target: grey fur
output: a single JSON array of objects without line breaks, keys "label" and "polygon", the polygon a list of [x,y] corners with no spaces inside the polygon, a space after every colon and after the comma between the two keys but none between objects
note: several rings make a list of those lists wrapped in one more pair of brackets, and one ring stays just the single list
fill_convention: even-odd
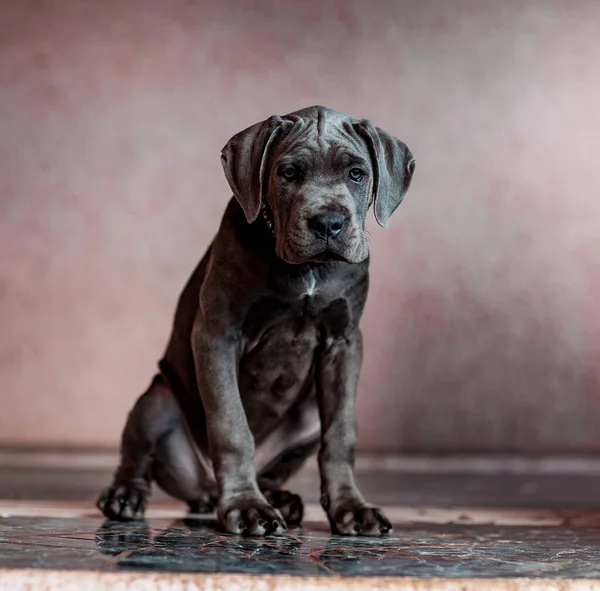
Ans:
[{"label": "grey fur", "polygon": [[356,390],[362,357],[362,340],[359,324],[368,292],[368,246],[365,231],[366,214],[373,200],[376,219],[384,227],[406,193],[414,170],[414,158],[405,145],[366,120],[356,119],[324,107],[311,107],[282,117],[274,116],[235,135],[222,150],[222,165],[235,197],[229,203],[216,236],[180,296],[171,338],[152,384],[132,409],[123,432],[120,463],[112,485],[101,494],[97,506],[111,519],[142,519],[153,479],[170,495],[188,502],[193,511],[209,511],[215,507],[222,527],[229,532],[256,535],[282,531],[288,525],[297,525],[302,517],[302,500],[280,487],[317,449],[321,476],[321,500],[334,533],[370,535],[390,531],[391,525],[381,511],[365,502],[353,478]]}]

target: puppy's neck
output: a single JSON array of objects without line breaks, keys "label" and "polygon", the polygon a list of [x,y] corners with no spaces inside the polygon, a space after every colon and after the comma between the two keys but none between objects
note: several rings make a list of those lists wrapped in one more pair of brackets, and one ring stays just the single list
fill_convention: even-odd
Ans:
[{"label": "puppy's neck", "polygon": [[275,229],[273,217],[269,207],[265,200],[263,200],[261,206],[261,212],[260,214],[265,225],[271,234],[274,239],[275,237]]}]

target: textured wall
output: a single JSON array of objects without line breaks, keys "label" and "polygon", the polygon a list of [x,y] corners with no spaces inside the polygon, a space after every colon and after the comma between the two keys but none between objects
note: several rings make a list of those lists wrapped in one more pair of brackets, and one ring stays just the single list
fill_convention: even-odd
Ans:
[{"label": "textured wall", "polygon": [[419,160],[414,185],[388,230],[372,224],[372,290],[364,321],[366,352],[359,404],[360,442],[363,449],[476,450],[600,450],[600,318],[595,307],[600,295],[600,114],[600,3],[594,1],[430,0],[394,1],[210,2],[142,0],[3,1],[0,17],[0,404],[0,443],[115,445],[128,408],[148,382],[165,343],[178,292],[210,240],[230,193],[221,172],[219,150],[233,133],[269,115],[320,103],[370,119],[406,141]]}]

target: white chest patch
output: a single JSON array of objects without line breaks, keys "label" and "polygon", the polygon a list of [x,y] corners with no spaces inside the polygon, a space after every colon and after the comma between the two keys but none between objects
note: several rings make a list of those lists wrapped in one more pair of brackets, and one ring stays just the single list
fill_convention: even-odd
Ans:
[{"label": "white chest patch", "polygon": [[313,272],[311,270],[304,278],[305,291],[302,293],[301,298],[307,296],[311,297],[315,294],[317,290],[316,285],[316,278]]}]

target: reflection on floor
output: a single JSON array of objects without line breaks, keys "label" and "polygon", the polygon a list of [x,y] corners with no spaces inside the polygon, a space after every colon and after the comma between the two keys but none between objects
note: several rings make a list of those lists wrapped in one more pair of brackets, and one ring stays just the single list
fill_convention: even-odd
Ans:
[{"label": "reflection on floor", "polygon": [[8,517],[3,520],[0,532],[0,568],[30,568],[119,570],[277,575],[366,577],[471,578],[522,577],[600,578],[600,530],[563,527],[517,527],[458,525],[406,525],[398,528],[396,534],[382,538],[347,538],[331,536],[324,523],[311,523],[306,528],[264,538],[246,538],[218,533],[215,522],[209,519],[154,520],[146,524],[103,523],[97,518],[48,518]]},{"label": "reflection on floor", "polygon": [[[304,527],[261,539],[222,535],[212,517],[185,517],[183,506],[159,496],[151,505],[147,524],[123,524],[103,521],[94,507],[90,482],[84,483],[78,469],[41,470],[31,467],[17,470],[17,478],[10,479],[11,468],[0,469],[0,518],[0,589],[112,589],[121,584],[123,589],[308,589],[312,588],[501,589],[589,589],[600,584],[600,512],[585,508],[598,486],[598,476],[581,474],[468,474],[461,480],[447,475],[382,473],[373,479],[363,476],[369,496],[386,507],[394,526],[393,534],[380,538],[331,536],[319,506],[308,505]],[[399,483],[419,479],[429,508],[409,500]],[[315,473],[308,472],[295,490],[318,486]],[[430,501],[444,498],[445,490],[451,499],[464,501],[454,508]],[[474,485],[481,492],[479,509],[471,504]],[[91,479],[94,486],[107,475],[100,469]],[[388,503],[393,497],[404,501],[402,507]],[[528,503],[523,503],[523,490],[529,491]],[[50,483],[44,499],[44,479]],[[526,480],[529,487],[512,486]]]}]

